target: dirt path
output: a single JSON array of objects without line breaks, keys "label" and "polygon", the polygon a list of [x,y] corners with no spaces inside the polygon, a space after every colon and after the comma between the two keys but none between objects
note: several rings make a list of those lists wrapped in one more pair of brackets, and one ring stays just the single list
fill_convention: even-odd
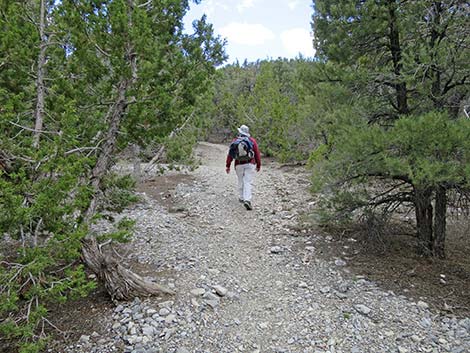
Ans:
[{"label": "dirt path", "polygon": [[103,328],[100,333],[85,332],[78,342],[68,347],[67,352],[228,352],[443,352],[464,353],[470,349],[470,319],[441,318],[429,310],[427,303],[420,301],[415,303],[393,293],[384,291],[364,277],[354,276],[349,272],[347,261],[341,258],[322,259],[318,254],[318,243],[330,241],[310,231],[299,229],[298,224],[305,211],[315,206],[308,189],[308,175],[300,168],[288,170],[272,162],[266,163],[255,177],[253,211],[246,211],[237,200],[235,174],[225,175],[224,168],[226,146],[201,143],[196,152],[202,163],[195,171],[154,178],[141,185],[143,201],[121,215],[137,220],[135,238],[121,253],[130,264],[176,290],[177,295],[173,297],[145,299],[119,305],[102,314]]}]

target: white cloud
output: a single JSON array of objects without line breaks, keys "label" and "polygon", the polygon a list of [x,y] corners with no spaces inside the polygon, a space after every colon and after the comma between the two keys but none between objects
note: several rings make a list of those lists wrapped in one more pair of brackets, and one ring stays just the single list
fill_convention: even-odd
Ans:
[{"label": "white cloud", "polygon": [[228,7],[223,1],[213,0],[206,0],[202,2],[203,7],[203,11],[208,17],[212,17],[214,15],[217,10],[217,8],[221,8],[227,11]]},{"label": "white cloud", "polygon": [[237,4],[237,8],[239,12],[242,12],[244,9],[251,8],[254,6],[254,0],[242,0]]},{"label": "white cloud", "polygon": [[283,46],[290,56],[295,56],[300,53],[305,56],[309,57],[313,57],[315,53],[313,46],[313,38],[308,30],[301,28],[294,28],[289,30],[283,31],[280,36]]},{"label": "white cloud", "polygon": [[252,24],[232,22],[226,26],[221,28],[220,32],[222,36],[227,38],[228,42],[233,42],[238,44],[256,46],[265,43],[266,41],[274,39],[275,37],[272,31],[266,27],[261,24]]},{"label": "white cloud", "polygon": [[299,4],[299,0],[289,0],[288,2],[288,6],[290,10],[294,10],[297,6]]}]

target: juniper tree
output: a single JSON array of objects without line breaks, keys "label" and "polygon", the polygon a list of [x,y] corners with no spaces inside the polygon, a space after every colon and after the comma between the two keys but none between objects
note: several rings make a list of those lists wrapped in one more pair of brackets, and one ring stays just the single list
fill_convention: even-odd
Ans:
[{"label": "juniper tree", "polygon": [[[367,144],[374,140],[373,135],[363,141],[362,148],[373,155],[356,154],[360,149],[352,149],[347,153],[348,140],[340,138],[328,147],[334,157],[357,162],[353,164],[330,160],[324,167],[328,169],[347,164],[349,170],[342,169],[346,178],[339,178],[335,181],[340,185],[356,170],[355,180],[365,181],[378,177],[393,182],[398,180],[412,189],[403,201],[401,196],[393,197],[393,192],[386,193],[388,198],[383,197],[381,203],[402,201],[410,202],[415,209],[420,252],[444,257],[445,226],[448,190],[454,189],[464,196],[468,191],[467,176],[461,177],[445,173],[439,177],[429,171],[429,179],[420,179],[418,183],[414,172],[421,169],[420,163],[429,159],[428,164],[433,165],[429,149],[420,147],[419,141],[426,141],[433,146],[444,146],[448,137],[446,133],[453,130],[452,124],[462,124],[457,120],[461,103],[469,93],[468,57],[469,53],[468,35],[460,35],[469,32],[468,17],[470,8],[465,1],[383,1],[367,2],[345,1],[338,2],[326,1],[314,1],[313,28],[315,32],[315,44],[320,60],[340,66],[345,71],[340,80],[353,91],[356,100],[365,112],[361,118],[369,123],[365,125],[360,120],[355,122],[372,134],[386,133],[398,120],[409,119],[409,128],[416,128],[414,120],[431,119],[428,112],[433,112],[441,117],[440,123],[431,124],[437,131],[415,129],[408,137],[417,144],[410,151],[415,157],[415,162],[410,161],[409,168],[401,168],[401,174],[397,175],[370,163],[377,155],[387,158],[394,152],[380,145],[372,151]],[[465,158],[459,158],[467,152],[458,150],[467,146],[464,140],[456,141],[456,150],[444,154],[439,163],[466,163]],[[352,141],[357,130],[354,126],[349,126]],[[423,138],[422,133],[439,139],[434,141]],[[345,130],[346,126],[337,126],[339,131]],[[442,122],[443,115],[450,122]],[[347,146],[340,146],[338,141],[342,141]],[[376,128],[375,124],[381,125],[383,130]],[[346,153],[335,154],[336,149]],[[439,134],[441,127],[445,133]],[[457,136],[465,139],[465,134]]]},{"label": "juniper tree", "polygon": [[116,298],[128,298],[138,294],[146,295],[160,289],[102,255],[97,241],[88,230],[88,225],[98,211],[107,173],[114,162],[116,153],[130,141],[144,145],[172,130],[195,104],[195,97],[205,91],[216,66],[224,60],[223,42],[213,35],[212,27],[203,19],[196,21],[194,34],[183,34],[182,19],[190,4],[185,1],[141,1],[113,0],[96,2],[67,0],[59,2],[40,1],[0,1],[0,25],[3,33],[0,39],[0,125],[2,132],[0,143],[0,230],[2,245],[20,249],[18,254],[2,252],[0,272],[0,315],[2,319],[2,332],[10,338],[19,337],[25,350],[45,334],[36,328],[47,323],[47,307],[51,301],[62,300],[87,294],[95,285],[87,280],[80,257],[105,281],[110,294]]}]

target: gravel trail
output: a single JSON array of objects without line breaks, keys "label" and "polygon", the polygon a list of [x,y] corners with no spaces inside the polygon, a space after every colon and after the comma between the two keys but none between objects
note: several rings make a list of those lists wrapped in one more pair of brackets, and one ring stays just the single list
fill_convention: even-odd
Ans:
[{"label": "gravel trail", "polygon": [[[119,304],[105,315],[106,332],[101,334],[85,332],[78,342],[66,348],[66,352],[174,352],[178,353],[197,352],[226,353],[233,352],[338,352],[358,353],[365,352],[443,352],[462,353],[470,351],[470,318],[460,319],[439,316],[431,311],[425,302],[415,302],[382,289],[364,277],[351,275],[346,260],[339,258],[324,259],[318,256],[316,244],[330,240],[297,226],[302,214],[316,205],[308,191],[308,174],[301,168],[286,169],[273,162],[266,163],[255,177],[253,202],[254,210],[248,211],[237,201],[235,172],[225,175],[226,146],[200,143],[195,153],[202,163],[195,171],[185,172],[188,176],[168,196],[174,204],[168,209],[148,192],[142,195],[142,201],[116,217],[128,217],[137,220],[134,240],[127,246],[129,263],[139,263],[149,276],[174,289],[177,293],[174,297],[152,298],[138,298],[132,302]],[[97,226],[103,231],[111,225],[103,223]]]}]

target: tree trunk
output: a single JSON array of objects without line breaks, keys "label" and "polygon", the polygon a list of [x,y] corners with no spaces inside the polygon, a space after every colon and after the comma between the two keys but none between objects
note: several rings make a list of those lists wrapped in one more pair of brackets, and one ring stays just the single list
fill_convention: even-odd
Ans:
[{"label": "tree trunk", "polygon": [[133,168],[133,172],[134,180],[138,183],[140,182],[141,178],[141,167],[139,155],[140,155],[140,146],[137,144],[133,144],[132,147]]},{"label": "tree trunk", "polygon": [[136,296],[147,296],[165,294],[174,294],[174,292],[162,286],[150,281],[144,279],[140,276],[128,270],[121,265],[113,258],[103,255],[99,248],[95,238],[88,238],[83,242],[82,251],[82,258],[87,265],[98,277],[104,284],[107,291],[113,299],[120,300],[126,300],[131,299]]},{"label": "tree trunk", "polygon": [[[110,257],[106,257],[100,250],[94,237],[89,233],[83,242],[82,253],[82,258],[85,263],[104,283],[106,289],[113,299],[129,299],[135,296],[148,296],[156,294],[173,294],[173,291],[146,280],[121,266],[118,262]],[[94,195],[91,201],[85,216],[86,223],[90,221],[95,212],[99,201],[101,181],[111,166],[120,125],[123,116],[127,106],[126,93],[131,83],[130,79],[122,79],[118,86],[117,99],[108,112],[108,116],[110,117],[109,128],[106,135],[106,139],[92,173],[91,185],[94,191]]]},{"label": "tree trunk", "polygon": [[434,256],[441,258],[445,258],[445,249],[446,227],[447,198],[446,188],[442,186],[438,186],[436,190],[435,215],[435,223],[434,230],[435,232],[433,249],[434,251]]},{"label": "tree trunk", "polygon": [[415,193],[414,198],[416,217],[417,227],[418,249],[418,253],[429,257],[432,253],[433,243],[433,209],[431,201],[431,197],[432,191],[429,189],[420,190],[422,189],[415,189]]},{"label": "tree trunk", "polygon": [[34,111],[35,123],[34,133],[33,140],[33,147],[38,149],[40,138],[41,132],[43,128],[44,102],[45,97],[44,75],[45,66],[46,60],[46,50],[45,27],[45,0],[41,0],[40,5],[40,22],[39,27],[40,45],[37,65],[38,65],[37,71],[36,88],[37,92],[35,112]]},{"label": "tree trunk", "polygon": [[389,42],[390,48],[396,83],[394,85],[396,92],[396,104],[399,115],[409,114],[409,110],[407,98],[407,88],[406,84],[401,77],[402,66],[402,54],[401,50],[399,32],[397,14],[396,15],[395,1],[389,0],[388,6],[389,10]]},{"label": "tree trunk", "polygon": [[96,209],[99,201],[100,193],[100,185],[103,177],[111,166],[117,138],[120,126],[122,116],[123,116],[127,107],[126,93],[130,84],[129,79],[122,79],[118,86],[117,98],[113,105],[109,109],[107,114],[109,122],[109,126],[104,143],[102,147],[97,161],[92,171],[91,185],[94,193],[93,197],[87,210],[85,215],[85,219],[87,223],[90,221],[92,216],[96,213]]},{"label": "tree trunk", "polygon": [[[116,260],[106,256],[101,252],[96,240],[93,236],[89,233],[83,241],[82,252],[82,258],[85,263],[104,283],[106,289],[113,299],[129,299],[135,296],[148,296],[158,294],[173,294],[173,291],[146,280],[121,266]],[[128,103],[126,95],[131,86],[137,79],[137,70],[136,57],[131,43],[127,43],[126,48],[126,57],[131,73],[131,78],[123,77],[117,85],[117,96],[115,102],[110,107],[107,114],[107,120],[109,120],[109,127],[106,134],[106,138],[92,172],[91,184],[93,191],[93,196],[89,206],[85,214],[85,222],[89,223],[96,211],[101,192],[100,190],[101,182],[111,166],[121,122],[125,114]],[[129,13],[129,28],[132,28],[131,14]],[[132,9],[132,2],[129,2],[129,12]]]}]

